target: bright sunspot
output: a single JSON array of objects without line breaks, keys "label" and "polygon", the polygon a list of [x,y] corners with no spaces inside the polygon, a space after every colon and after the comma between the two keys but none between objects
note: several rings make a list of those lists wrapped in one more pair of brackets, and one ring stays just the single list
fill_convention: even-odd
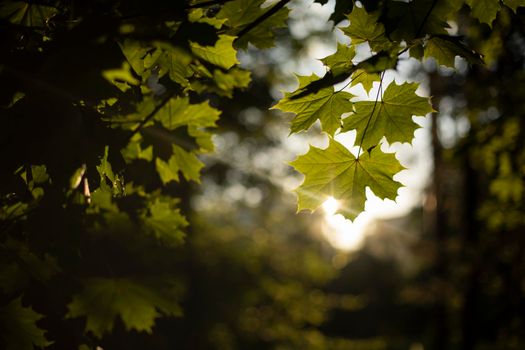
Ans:
[{"label": "bright sunspot", "polygon": [[324,223],[322,228],[324,236],[328,239],[331,244],[340,249],[349,250],[355,250],[359,248],[364,238],[365,230],[371,223],[370,215],[365,212],[358,216],[353,222],[349,220],[345,219],[343,215],[335,213],[339,207],[338,201],[334,197],[329,197],[322,205],[325,214],[324,217]]},{"label": "bright sunspot", "polygon": [[329,197],[322,205],[323,209],[325,212],[327,216],[329,216],[334,215],[336,211],[339,207],[339,203],[338,202],[335,198],[331,197]]}]

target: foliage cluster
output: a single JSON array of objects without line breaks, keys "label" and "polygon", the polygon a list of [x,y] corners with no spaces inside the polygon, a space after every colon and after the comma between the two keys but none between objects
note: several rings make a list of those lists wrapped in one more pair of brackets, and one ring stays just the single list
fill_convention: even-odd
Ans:
[{"label": "foliage cluster", "polygon": [[[115,331],[120,322],[126,330],[150,333],[160,317],[180,316],[184,311],[179,302],[184,287],[175,273],[182,263],[171,255],[181,251],[188,228],[188,194],[193,183],[199,183],[203,164],[198,156],[213,151],[212,133],[222,112],[217,108],[219,98],[230,98],[250,84],[250,72],[240,68],[236,52],[251,46],[262,49],[272,47],[276,29],[286,26],[288,0],[266,3],[261,0],[205,1],[98,1],[92,2],[48,0],[39,2],[7,1],[0,4],[1,54],[0,62],[2,121],[0,136],[4,152],[1,175],[0,232],[2,297],[1,320],[3,346],[9,350],[51,346],[54,335],[67,330],[72,336],[56,346],[91,348],[97,339]],[[364,208],[366,186],[381,198],[395,199],[400,184],[392,178],[402,168],[395,156],[380,149],[383,143],[410,142],[418,125],[411,118],[433,112],[429,99],[416,94],[417,83],[383,85],[384,72],[409,55],[418,59],[434,58],[441,65],[453,67],[456,55],[475,65],[481,63],[483,58],[448,28],[461,8],[470,8],[470,16],[489,26],[500,12],[509,17],[525,4],[517,0],[451,1],[364,1],[357,3],[338,0],[332,19],[337,23],[346,18],[350,24],[340,29],[351,40],[349,45],[340,44],[336,53],[322,60],[328,69],[325,77],[299,77],[299,88],[279,101],[274,107],[297,115],[291,122],[291,133],[308,130],[318,119],[331,144],[325,149],[314,148],[291,164],[306,177],[298,189],[299,209],[315,210],[329,195],[342,201],[342,214],[353,219]],[[367,101],[356,101],[351,94],[333,86],[343,82],[376,91]],[[355,131],[358,149],[355,155],[334,139],[335,134]],[[363,50],[368,52],[364,58],[356,59]],[[513,181],[505,174],[503,181]]]}]

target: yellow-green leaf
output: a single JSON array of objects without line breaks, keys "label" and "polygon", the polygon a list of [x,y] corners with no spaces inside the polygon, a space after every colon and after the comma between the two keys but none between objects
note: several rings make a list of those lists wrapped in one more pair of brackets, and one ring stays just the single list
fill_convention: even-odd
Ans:
[{"label": "yellow-green leaf", "polygon": [[401,183],[393,180],[393,176],[403,168],[392,153],[384,153],[377,147],[368,152],[362,153],[358,159],[341,144],[332,139],[329,145],[325,150],[311,146],[309,152],[290,163],[295,169],[305,175],[304,181],[296,190],[298,197],[298,210],[308,209],[313,211],[321,205],[327,198],[332,197],[341,202],[339,212],[349,219],[353,219],[363,210],[366,198],[365,191],[367,186],[380,198],[395,199]]},{"label": "yellow-green leaf", "polygon": [[[291,127],[291,133],[308,130],[315,121],[320,120],[323,131],[327,132],[329,135],[333,135],[337,129],[341,126],[341,115],[352,111],[352,104],[349,100],[354,96],[348,92],[340,91],[335,91],[333,87],[325,87],[314,93],[297,98],[293,98],[296,93],[286,93],[284,98],[271,108],[276,108],[286,112],[296,113],[296,117],[292,120]],[[299,76],[299,91],[318,78],[314,75],[310,76]]]},{"label": "yellow-green leaf", "polygon": [[354,103],[355,113],[344,119],[343,131],[357,130],[356,143],[364,149],[378,145],[383,136],[391,143],[398,142],[411,142],[415,130],[421,126],[413,121],[412,116],[423,116],[433,111],[429,98],[420,97],[415,92],[418,86],[416,83],[405,83],[399,86],[394,82],[387,87],[381,101],[362,101]]},{"label": "yellow-green leaf", "polygon": [[236,51],[233,47],[233,42],[236,36],[232,36],[221,34],[214,46],[202,46],[195,42],[190,42],[190,46],[193,53],[198,57],[217,66],[227,69],[239,63],[236,57]]}]

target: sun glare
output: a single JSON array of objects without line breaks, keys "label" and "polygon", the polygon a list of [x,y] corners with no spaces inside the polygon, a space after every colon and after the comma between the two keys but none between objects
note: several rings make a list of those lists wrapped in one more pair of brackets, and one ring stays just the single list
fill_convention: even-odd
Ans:
[{"label": "sun glare", "polygon": [[371,223],[371,219],[367,213],[363,213],[356,218],[353,222],[344,218],[344,216],[340,214],[335,214],[340,205],[334,197],[329,197],[322,205],[325,214],[324,217],[324,222],[322,230],[324,235],[332,245],[340,249],[347,250],[355,250],[359,248],[364,238],[365,230]]},{"label": "sun glare", "polygon": [[338,208],[339,208],[339,204],[337,200],[335,198],[331,197],[329,197],[322,205],[324,211],[326,215],[334,215]]}]

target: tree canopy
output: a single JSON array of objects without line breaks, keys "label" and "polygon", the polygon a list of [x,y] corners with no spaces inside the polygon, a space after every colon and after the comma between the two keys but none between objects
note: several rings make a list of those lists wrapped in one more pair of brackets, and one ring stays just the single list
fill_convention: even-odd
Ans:
[{"label": "tree canopy", "polygon": [[[196,229],[191,224],[189,194],[201,182],[202,156],[214,152],[213,135],[223,116],[224,104],[236,104],[239,94],[253,85],[253,74],[239,63],[239,53],[248,50],[263,50],[273,47],[275,38],[287,30],[290,0],[93,1],[5,1],[0,4],[0,90],[2,159],[0,217],[1,343],[6,349],[63,348],[94,349],[100,339],[120,331],[152,333],[163,318],[179,318],[186,312],[181,302],[185,281],[180,277],[185,263],[185,241]],[[336,52],[320,61],[326,68],[325,76],[298,76],[298,87],[273,103],[271,108],[295,114],[288,127],[290,134],[314,130],[330,139],[327,148],[312,147],[289,164],[304,176],[304,182],[296,189],[298,210],[315,211],[330,196],[340,201],[340,213],[352,220],[364,210],[367,187],[378,197],[395,200],[401,184],[393,178],[403,168],[395,154],[384,150],[392,143],[411,143],[419,124],[413,119],[436,112],[438,105],[420,91],[418,82],[384,82],[385,73],[410,57],[422,61],[434,60],[441,69],[457,70],[459,61],[473,71],[496,61],[493,48],[498,45],[494,35],[510,30],[513,22],[522,20],[524,1],[475,0],[351,1],[336,0],[332,18],[334,30],[343,32],[346,41],[338,44]],[[488,172],[497,172],[497,178],[489,184],[491,194],[513,209],[512,220],[519,221],[522,197],[524,157],[521,148],[507,140],[520,137],[513,124],[522,124],[520,115],[495,128],[474,124],[473,133],[489,141],[476,154]],[[270,289],[268,299],[292,294],[302,287],[284,287],[280,295],[269,280],[257,287]],[[311,313],[298,316],[290,311],[289,317],[300,325],[320,323],[322,317]],[[356,134],[355,150],[349,150],[334,137],[351,131]],[[366,98],[358,98],[344,89],[361,84]],[[305,271],[314,280],[323,280],[322,271]],[[491,225],[503,225],[507,220],[493,216]],[[278,328],[266,337],[280,339]],[[325,302],[312,294],[310,302]],[[475,23],[477,31],[463,23]],[[482,210],[494,210],[487,204]]]}]

